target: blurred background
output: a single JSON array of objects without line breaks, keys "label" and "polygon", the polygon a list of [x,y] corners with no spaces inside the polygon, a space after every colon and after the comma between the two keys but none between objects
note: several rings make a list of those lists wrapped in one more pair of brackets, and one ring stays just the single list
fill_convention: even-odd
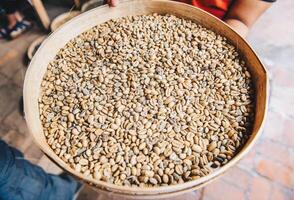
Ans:
[{"label": "blurred background", "polygon": [[[294,0],[278,0],[257,22],[251,31],[247,39],[262,60],[270,75],[270,99],[266,122],[262,136],[249,154],[221,178],[197,192],[177,199],[188,199],[195,198],[207,200],[294,200],[294,64],[293,60],[294,52]],[[24,5],[20,9],[28,21],[32,23],[33,27],[25,33],[10,41],[0,40],[0,138],[23,152],[28,160],[42,167],[48,172],[57,174],[62,171],[45,156],[33,142],[29,134],[23,117],[21,113],[21,104],[22,88],[25,74],[29,61],[42,41],[48,34],[70,18],[96,6],[102,5],[102,1],[95,0],[93,4],[85,1],[69,0],[48,0],[44,1],[33,1]],[[101,199],[97,193],[86,187],[80,194],[79,199]],[[7,23],[4,19],[4,13],[1,9],[0,23],[2,27]]]}]

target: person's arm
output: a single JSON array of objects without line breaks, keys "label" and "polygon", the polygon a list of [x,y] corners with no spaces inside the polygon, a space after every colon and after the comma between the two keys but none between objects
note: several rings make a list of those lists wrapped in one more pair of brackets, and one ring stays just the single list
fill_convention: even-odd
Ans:
[{"label": "person's arm", "polygon": [[[241,36],[246,37],[247,33],[248,33],[249,29],[259,17],[259,16],[267,10],[275,0],[235,0],[235,1],[228,12],[224,20],[225,22],[241,35]],[[115,6],[118,4],[119,0],[107,0],[107,3],[111,6]]]},{"label": "person's arm", "polygon": [[256,0],[236,0],[228,12],[224,20],[224,21],[229,25],[242,36],[245,37],[247,34],[249,30],[255,22],[272,4],[270,1]]}]

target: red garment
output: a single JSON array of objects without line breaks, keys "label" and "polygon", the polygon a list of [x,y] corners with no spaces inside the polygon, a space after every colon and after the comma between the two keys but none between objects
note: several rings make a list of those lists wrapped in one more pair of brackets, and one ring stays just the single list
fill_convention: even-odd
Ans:
[{"label": "red garment", "polygon": [[229,8],[231,1],[232,0],[177,0],[181,2],[190,4],[195,6],[206,11],[219,18],[222,19],[225,15]]}]

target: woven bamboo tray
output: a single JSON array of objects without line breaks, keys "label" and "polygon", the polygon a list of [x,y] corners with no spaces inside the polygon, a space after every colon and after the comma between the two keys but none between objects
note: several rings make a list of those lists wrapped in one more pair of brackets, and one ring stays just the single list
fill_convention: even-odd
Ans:
[{"label": "woven bamboo tray", "polygon": [[91,0],[83,4],[81,8],[81,12],[85,12],[89,10],[93,9],[99,6],[103,5],[104,1],[105,0]]},{"label": "woven bamboo tray", "polygon": [[68,21],[81,13],[80,11],[68,11],[70,12],[66,12],[59,15],[55,18],[53,20],[51,24],[50,23],[50,28],[52,32],[53,32],[59,28],[61,26]]},{"label": "woven bamboo tray", "polygon": [[[267,108],[268,94],[268,76],[265,69],[255,53],[245,40],[223,22],[211,15],[192,6],[183,3],[161,0],[149,1],[151,0],[136,0],[134,1],[127,1],[118,5],[117,7],[111,8],[106,5],[93,9],[78,16],[68,22],[59,28],[44,41],[36,53],[31,62],[26,74],[24,86],[24,102],[25,116],[29,130],[33,137],[35,142],[47,156],[62,168],[74,176],[92,185],[101,192],[113,195],[118,195],[135,199],[155,199],[177,195],[200,188],[217,178],[240,160],[250,150],[260,134],[263,126]],[[120,186],[84,177],[79,173],[70,168],[67,164],[54,153],[46,142],[42,129],[41,122],[39,118],[38,99],[40,92],[40,85],[48,64],[55,56],[60,48],[64,47],[67,42],[92,27],[111,19],[132,15],[150,14],[155,12],[161,14],[171,14],[188,19],[190,19],[206,27],[227,38],[230,43],[237,47],[240,54],[245,61],[252,75],[253,80],[256,93],[255,98],[255,118],[251,135],[249,139],[245,145],[235,157],[224,166],[209,175],[196,180],[176,185],[151,188],[140,188]]]}]

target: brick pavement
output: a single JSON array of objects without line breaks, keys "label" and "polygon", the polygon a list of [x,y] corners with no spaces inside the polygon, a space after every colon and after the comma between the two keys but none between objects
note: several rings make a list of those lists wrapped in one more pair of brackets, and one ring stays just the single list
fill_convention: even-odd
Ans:
[{"label": "brick pavement", "polygon": [[[231,169],[222,177],[205,187],[202,191],[203,195],[198,199],[208,200],[294,200],[294,194],[294,94],[294,63],[292,60],[294,53],[294,42],[293,38],[294,32],[294,20],[287,20],[293,16],[293,10],[287,9],[294,6],[294,0],[283,0],[275,4],[257,23],[253,29],[248,39],[261,58],[269,71],[271,79],[271,94],[268,114],[263,133],[261,137],[253,148],[236,166]],[[25,71],[25,67],[22,61],[23,54],[30,43],[40,34],[38,30],[34,30],[11,42],[0,41],[0,137],[12,145],[22,150],[27,158],[43,167],[47,171],[53,173],[60,173],[60,169],[47,158],[43,154],[33,142],[27,131],[24,120],[19,114],[17,110],[18,101],[22,91],[22,84]],[[97,194],[89,188],[85,188],[78,199],[83,200],[97,199]],[[176,199],[189,199],[186,195]],[[199,194],[192,197],[197,200]]]}]

